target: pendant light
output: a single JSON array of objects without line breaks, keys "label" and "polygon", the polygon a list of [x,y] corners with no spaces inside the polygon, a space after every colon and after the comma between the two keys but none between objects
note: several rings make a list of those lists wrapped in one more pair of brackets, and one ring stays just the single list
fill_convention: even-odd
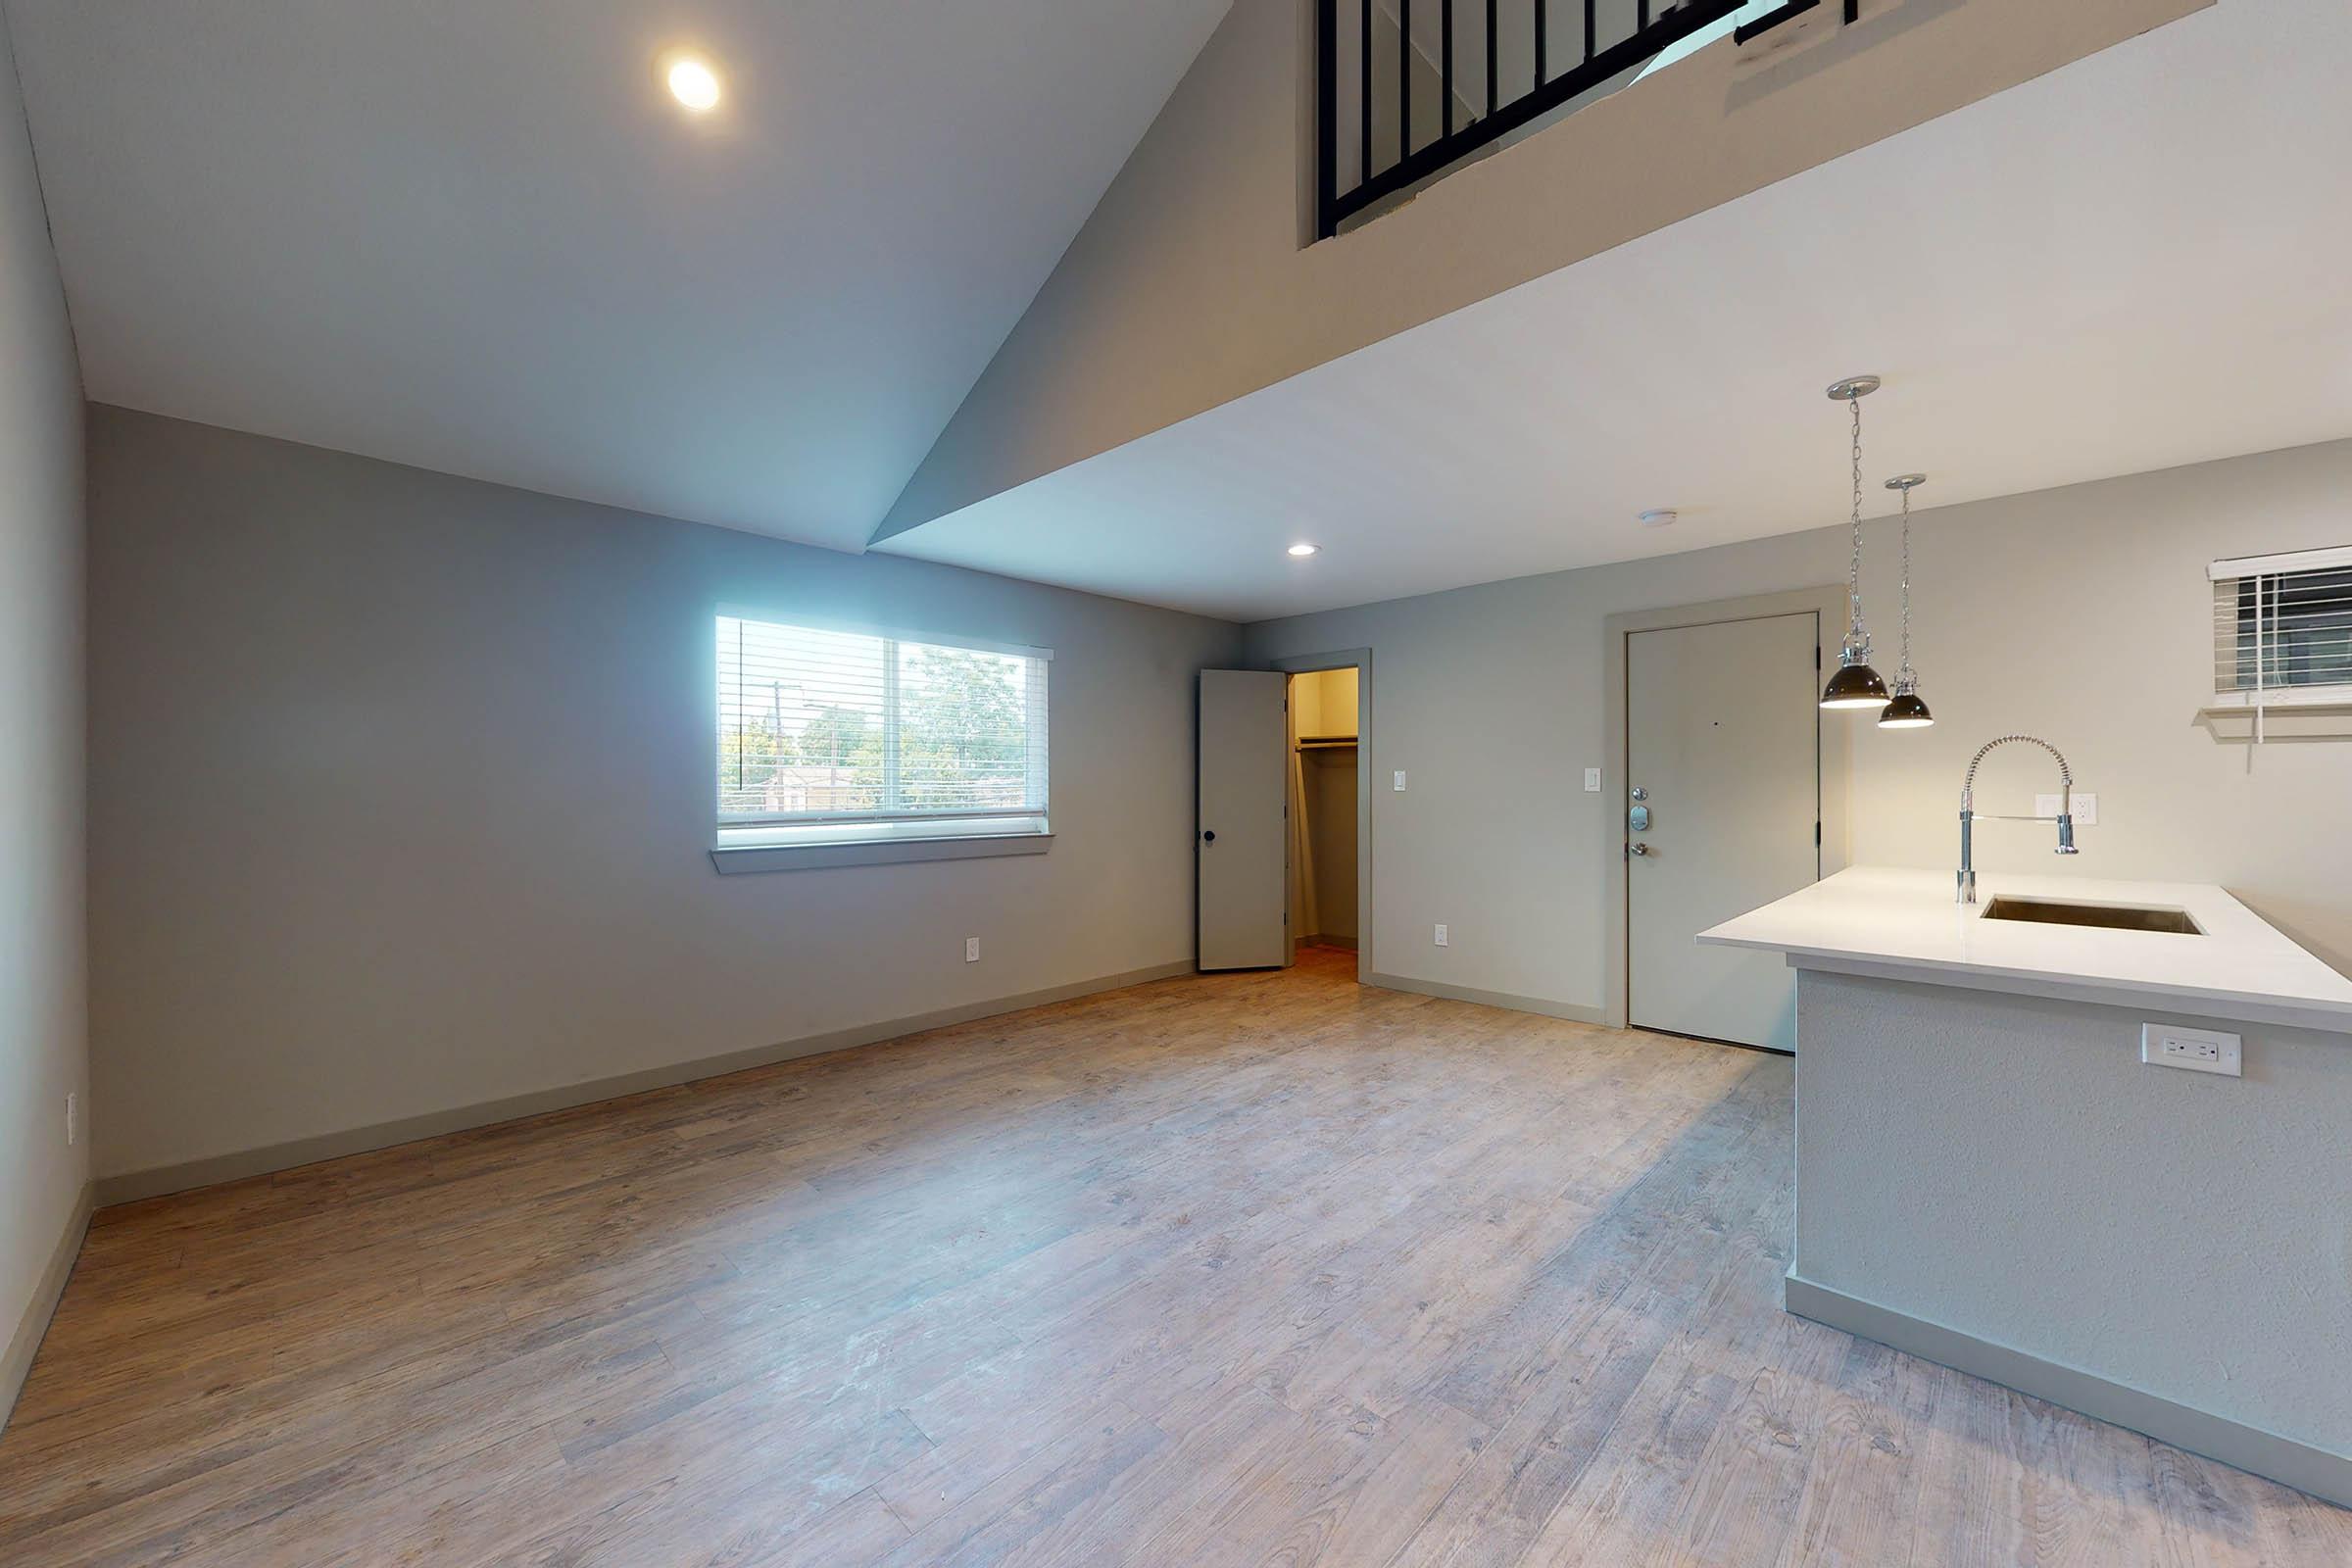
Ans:
[{"label": "pendant light", "polygon": [[1886,488],[1900,491],[1902,499],[1901,559],[1901,661],[1891,698],[1878,720],[1880,728],[1904,729],[1931,727],[1936,722],[1928,707],[1917,694],[1918,681],[1910,661],[1910,493],[1914,487],[1927,482],[1927,475],[1914,473],[1896,476],[1886,481]]},{"label": "pendant light", "polygon": [[1852,465],[1851,559],[1849,569],[1849,625],[1839,654],[1839,667],[1827,683],[1819,703],[1822,709],[1847,710],[1884,708],[1890,698],[1886,684],[1871,664],[1872,650],[1863,617],[1858,578],[1862,550],[1861,502],[1861,419],[1859,400],[1880,388],[1881,378],[1875,375],[1861,375],[1840,380],[1827,388],[1830,399],[1846,402],[1852,410],[1851,461]]}]

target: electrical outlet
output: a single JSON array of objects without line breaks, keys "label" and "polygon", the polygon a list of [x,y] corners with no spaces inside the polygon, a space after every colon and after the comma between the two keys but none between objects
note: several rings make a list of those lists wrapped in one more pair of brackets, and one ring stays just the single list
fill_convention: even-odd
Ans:
[{"label": "electrical outlet", "polygon": [[975,936],[967,938],[964,947],[964,959],[967,963],[979,961],[980,956],[980,939]]},{"label": "electrical outlet", "polygon": [[[2076,792],[2071,795],[2072,815],[2076,826],[2088,826],[2098,824],[2096,793]],[[2052,819],[2058,814],[2061,799],[2057,793],[2035,795],[2034,815]]]},{"label": "electrical outlet", "polygon": [[2229,1076],[2242,1076],[2241,1037],[2236,1034],[2143,1022],[2140,1056],[2143,1063]]},{"label": "electrical outlet", "polygon": [[1397,769],[1394,774],[1394,791],[1403,793],[1406,789],[1406,771]]},{"label": "electrical outlet", "polygon": [[1602,769],[1598,767],[1587,767],[1584,771],[1584,790],[1589,793],[1598,793],[1603,789]]},{"label": "electrical outlet", "polygon": [[78,1129],[78,1099],[77,1092],[70,1091],[67,1097],[65,1113],[67,1142],[70,1147],[77,1143]]},{"label": "electrical outlet", "polygon": [[1435,924],[1434,933],[1435,946],[1444,947],[1448,946],[1448,927],[1443,923]]}]

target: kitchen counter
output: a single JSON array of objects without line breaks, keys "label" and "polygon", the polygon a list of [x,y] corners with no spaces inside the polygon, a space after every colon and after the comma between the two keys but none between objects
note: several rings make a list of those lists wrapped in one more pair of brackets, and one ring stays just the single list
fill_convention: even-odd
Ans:
[{"label": "kitchen counter", "polygon": [[[1918,982],[2284,1024],[2352,1034],[2352,983],[2215,885],[1981,873],[1978,905],[1957,904],[1952,871],[1856,866],[1698,934],[1702,944],[1786,952],[1790,966]],[[1984,918],[1993,898],[2005,896],[2185,910],[2203,934],[2191,935]]]},{"label": "kitchen counter", "polygon": [[[1788,1309],[2352,1506],[2352,1293],[2344,1289],[2346,1215],[2352,1214],[2352,983],[2216,886],[1984,873],[1976,906],[1955,904],[1950,870],[1852,868],[1699,934],[1698,942],[1784,952],[1793,971],[1796,1024],[1793,1248],[1784,1298]],[[1985,918],[1999,896],[2182,911],[2199,934]],[[2219,1072],[2145,1058],[2144,1027],[2185,1020],[2242,1044]]]}]

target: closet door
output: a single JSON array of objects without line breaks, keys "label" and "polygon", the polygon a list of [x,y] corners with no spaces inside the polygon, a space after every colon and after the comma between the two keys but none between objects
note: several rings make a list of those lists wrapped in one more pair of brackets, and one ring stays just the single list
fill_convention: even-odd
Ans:
[{"label": "closet door", "polygon": [[1198,738],[1198,964],[1203,970],[1281,966],[1289,956],[1285,926],[1288,742],[1285,710],[1288,676],[1275,671],[1200,670]]}]

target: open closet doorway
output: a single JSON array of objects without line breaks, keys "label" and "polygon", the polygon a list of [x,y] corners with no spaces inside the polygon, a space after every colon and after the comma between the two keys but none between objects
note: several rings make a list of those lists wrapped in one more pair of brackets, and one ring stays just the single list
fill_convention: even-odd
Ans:
[{"label": "open closet doorway", "polygon": [[1301,950],[1353,955],[1359,980],[1369,967],[1371,852],[1368,656],[1357,653],[1284,662],[1290,679],[1287,709],[1290,751],[1288,777],[1288,927],[1294,962]]}]

